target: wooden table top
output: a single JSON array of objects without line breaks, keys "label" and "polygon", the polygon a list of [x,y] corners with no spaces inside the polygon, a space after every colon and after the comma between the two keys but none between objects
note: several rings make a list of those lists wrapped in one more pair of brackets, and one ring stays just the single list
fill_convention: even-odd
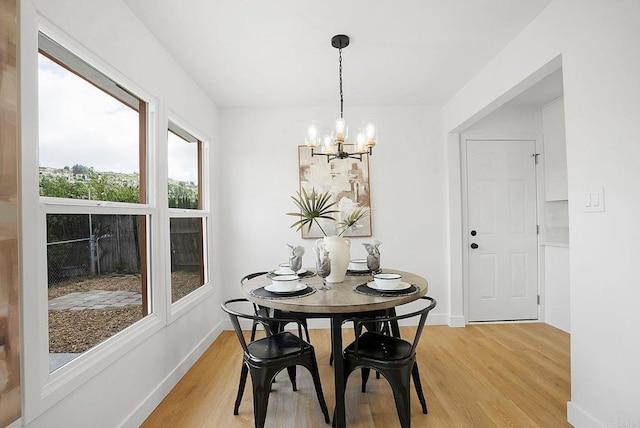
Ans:
[{"label": "wooden table top", "polygon": [[307,278],[303,278],[299,281],[317,289],[314,293],[303,297],[279,299],[272,299],[258,298],[250,294],[251,290],[259,288],[271,283],[271,279],[264,275],[246,281],[243,286],[244,295],[252,302],[262,306],[283,310],[318,314],[349,313],[385,309],[398,306],[415,300],[425,295],[428,290],[428,282],[423,278],[415,274],[392,269],[383,269],[383,273],[398,273],[402,275],[402,281],[412,284],[418,288],[418,292],[410,295],[385,297],[379,296],[372,296],[358,293],[353,290],[356,286],[373,280],[372,275],[347,275],[343,283],[329,283],[331,290],[321,290],[322,279],[316,275]]}]

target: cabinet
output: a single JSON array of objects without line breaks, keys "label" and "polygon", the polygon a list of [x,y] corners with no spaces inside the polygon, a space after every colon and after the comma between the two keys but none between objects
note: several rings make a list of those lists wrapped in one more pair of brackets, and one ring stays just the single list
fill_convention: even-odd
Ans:
[{"label": "cabinet", "polygon": [[566,142],[565,135],[565,122],[563,97],[561,97],[542,107],[542,113],[544,148],[545,184],[545,197],[546,201],[568,200],[567,173]]}]

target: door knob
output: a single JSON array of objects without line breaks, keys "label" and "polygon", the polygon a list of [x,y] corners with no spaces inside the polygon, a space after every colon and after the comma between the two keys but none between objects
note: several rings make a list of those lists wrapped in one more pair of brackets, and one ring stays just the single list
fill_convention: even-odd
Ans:
[{"label": "door knob", "polygon": [[471,243],[470,247],[473,249],[477,249],[478,248],[478,244],[474,243]]},{"label": "door knob", "polygon": [[470,236],[476,236],[477,233],[476,230],[471,230],[470,234],[472,235]]}]

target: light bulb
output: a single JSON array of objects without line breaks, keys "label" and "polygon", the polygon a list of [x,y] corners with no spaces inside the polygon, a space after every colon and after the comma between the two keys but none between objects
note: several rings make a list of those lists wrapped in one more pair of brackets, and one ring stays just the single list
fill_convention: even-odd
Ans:
[{"label": "light bulb", "polygon": [[326,134],[323,139],[322,150],[323,154],[332,154],[333,152],[333,146],[332,148],[333,142],[331,136],[328,134]]},{"label": "light bulb", "polygon": [[374,124],[370,122],[366,125],[365,129],[366,135],[366,143],[367,147],[371,147],[375,146],[376,142],[377,142],[376,129]]},{"label": "light bulb", "polygon": [[309,126],[307,133],[306,145],[311,148],[316,148],[318,143],[318,130],[316,126],[312,124],[312,125]]},{"label": "light bulb", "polygon": [[344,142],[347,136],[347,130],[345,120],[342,118],[338,118],[335,123],[335,140],[340,142]]},{"label": "light bulb", "polygon": [[362,153],[366,152],[365,144],[366,142],[365,135],[362,131],[357,134],[356,141],[356,153]]}]

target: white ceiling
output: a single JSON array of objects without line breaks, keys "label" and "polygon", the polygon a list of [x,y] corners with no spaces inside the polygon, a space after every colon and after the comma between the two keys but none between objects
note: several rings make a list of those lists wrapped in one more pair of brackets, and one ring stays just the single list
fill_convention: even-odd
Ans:
[{"label": "white ceiling", "polygon": [[329,44],[334,34],[345,34],[351,37],[351,45],[343,50],[344,106],[442,105],[547,6],[551,0],[361,0],[161,0],[123,0],[219,107],[254,106],[339,106],[338,75],[338,51]]}]

